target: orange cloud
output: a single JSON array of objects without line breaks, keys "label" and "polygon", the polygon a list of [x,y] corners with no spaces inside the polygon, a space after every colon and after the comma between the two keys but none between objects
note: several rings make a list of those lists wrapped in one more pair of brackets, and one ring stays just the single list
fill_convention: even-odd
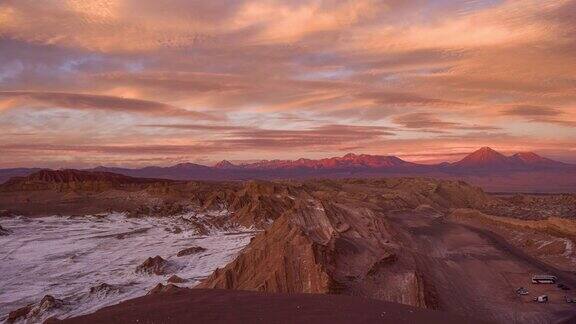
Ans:
[{"label": "orange cloud", "polygon": [[[39,161],[75,161],[80,150],[85,161],[159,161],[161,153],[163,162],[197,158],[218,159],[296,158],[305,155],[326,156],[351,149],[366,153],[415,154],[424,158],[432,151],[450,155],[487,145],[505,150],[528,149],[547,150],[559,156],[573,156],[576,139],[576,29],[573,19],[576,8],[575,0],[435,1],[407,0],[324,0],[223,0],[219,1],[83,0],[4,0],[0,4],[0,142],[3,147],[3,160],[19,164],[33,151]],[[47,151],[20,143],[23,137],[8,134],[33,134],[25,138],[55,148]]]}]

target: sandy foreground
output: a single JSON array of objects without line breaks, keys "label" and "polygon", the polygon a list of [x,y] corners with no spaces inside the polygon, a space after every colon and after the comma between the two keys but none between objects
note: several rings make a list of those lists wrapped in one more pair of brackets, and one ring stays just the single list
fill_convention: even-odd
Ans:
[{"label": "sandy foreground", "polygon": [[273,294],[256,292],[208,289],[185,289],[177,292],[145,296],[102,309],[92,314],[54,322],[59,323],[440,323],[488,323],[481,321],[442,312],[417,308],[399,304],[370,299],[346,296],[310,294]]}]

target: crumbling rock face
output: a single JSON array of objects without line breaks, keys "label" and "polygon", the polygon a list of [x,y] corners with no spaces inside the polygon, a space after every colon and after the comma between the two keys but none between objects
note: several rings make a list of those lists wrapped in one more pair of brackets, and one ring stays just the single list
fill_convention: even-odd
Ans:
[{"label": "crumbling rock face", "polygon": [[229,203],[230,209],[235,213],[235,221],[240,225],[247,227],[253,227],[262,228],[268,225],[269,222],[275,220],[285,211],[293,207],[293,201],[290,197],[294,190],[289,186],[283,184],[254,181],[248,181],[242,189],[237,192]]},{"label": "crumbling rock face", "polygon": [[166,274],[167,270],[167,261],[163,259],[163,258],[159,256],[150,257],[146,260],[140,265],[136,268],[136,272],[139,273],[162,275]]},{"label": "crumbling rock face", "polygon": [[267,195],[289,195],[290,203],[283,206],[281,214],[265,232],[255,237],[249,245],[236,260],[225,267],[216,271],[197,287],[204,288],[215,288],[253,290],[272,292],[337,293],[363,296],[419,306],[431,307],[429,293],[425,291],[426,284],[417,271],[413,260],[406,254],[398,253],[402,249],[391,230],[386,216],[389,212],[407,210],[433,214],[439,217],[454,208],[482,208],[495,200],[479,189],[457,181],[442,181],[414,178],[371,180],[326,180],[298,183],[276,183],[267,188],[261,188],[264,184],[251,184]]},{"label": "crumbling rock face", "polygon": [[13,323],[17,321],[24,320],[29,320],[34,322],[41,321],[42,317],[43,317],[50,312],[55,309],[62,307],[65,303],[61,300],[57,299],[50,295],[45,295],[42,299],[38,304],[31,304],[24,307],[18,309],[9,313],[9,315],[7,319],[7,323]]},{"label": "crumbling rock face", "polygon": [[204,288],[212,288],[231,289],[254,290],[272,292],[291,292],[328,293],[334,291],[334,282],[330,279],[325,265],[330,262],[329,258],[324,247],[314,242],[304,234],[298,226],[291,224],[287,217],[281,217],[263,234],[255,238],[250,244],[249,248],[237,259],[223,269],[218,269],[206,280],[197,287]]}]

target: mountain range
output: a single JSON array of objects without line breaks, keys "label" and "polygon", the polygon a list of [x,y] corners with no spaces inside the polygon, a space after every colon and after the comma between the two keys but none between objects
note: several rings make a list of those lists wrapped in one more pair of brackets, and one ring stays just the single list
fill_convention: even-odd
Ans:
[{"label": "mountain range", "polygon": [[168,167],[148,167],[137,169],[98,167],[91,170],[112,172],[134,176],[155,178],[160,177],[177,180],[212,179],[222,177],[236,179],[254,178],[265,177],[275,178],[287,175],[298,178],[310,175],[319,175],[336,172],[347,173],[356,173],[364,171],[390,172],[435,171],[474,173],[485,171],[494,172],[527,171],[576,168],[576,165],[569,164],[549,159],[532,152],[523,152],[508,156],[500,153],[488,147],[484,147],[464,157],[462,160],[452,163],[445,162],[438,164],[420,164],[403,160],[395,156],[386,156],[349,153],[341,157],[334,157],[315,160],[302,158],[297,160],[267,160],[251,163],[237,164],[224,160],[211,167],[192,163],[183,163]]},{"label": "mountain range", "polygon": [[[237,164],[224,160],[212,166],[189,163],[182,163],[167,167],[151,166],[137,169],[99,166],[88,171],[108,172],[142,178],[157,178],[177,180],[233,180],[266,179],[341,178],[390,176],[426,176],[440,178],[455,178],[468,181],[490,191],[539,191],[543,192],[576,191],[576,165],[561,162],[546,158],[532,152],[523,152],[507,156],[488,147],[482,147],[456,162],[445,162],[437,164],[422,164],[406,161],[394,156],[386,156],[349,153],[343,156],[315,160],[302,158],[297,160],[266,160],[253,163]],[[38,169],[0,169],[0,183],[14,176],[24,176],[39,170]]]}]

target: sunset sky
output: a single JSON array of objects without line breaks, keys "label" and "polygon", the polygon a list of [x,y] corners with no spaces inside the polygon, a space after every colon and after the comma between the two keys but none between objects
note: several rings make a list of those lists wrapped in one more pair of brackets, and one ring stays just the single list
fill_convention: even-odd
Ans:
[{"label": "sunset sky", "polygon": [[455,159],[482,146],[490,146],[505,153],[531,150],[565,162],[576,162],[576,0],[362,0],[352,1],[330,0],[210,0],[0,0],[0,167],[64,167],[169,165],[182,162],[211,163],[221,160],[289,159],[340,156],[348,152],[393,155],[412,161],[430,162]]}]

